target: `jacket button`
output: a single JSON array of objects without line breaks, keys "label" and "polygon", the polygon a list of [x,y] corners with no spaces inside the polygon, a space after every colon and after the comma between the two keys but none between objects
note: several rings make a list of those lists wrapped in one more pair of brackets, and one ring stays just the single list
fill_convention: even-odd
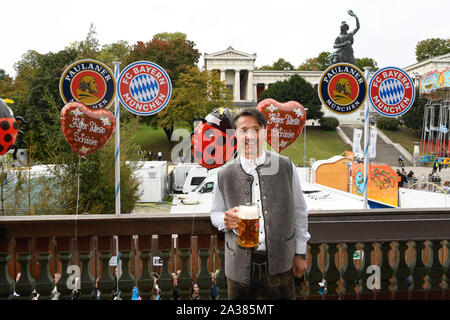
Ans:
[{"label": "jacket button", "polygon": [[251,254],[251,251],[249,250],[247,250],[247,254]]},{"label": "jacket button", "polygon": [[248,176],[247,181],[251,181],[251,178],[249,177]]},{"label": "jacket button", "polygon": [[246,194],[249,195],[251,193],[248,191],[246,191]]},{"label": "jacket button", "polygon": [[249,283],[249,279],[245,279],[244,281],[245,283]]},{"label": "jacket button", "polygon": [[250,266],[247,266],[244,268],[249,269],[250,269]]}]

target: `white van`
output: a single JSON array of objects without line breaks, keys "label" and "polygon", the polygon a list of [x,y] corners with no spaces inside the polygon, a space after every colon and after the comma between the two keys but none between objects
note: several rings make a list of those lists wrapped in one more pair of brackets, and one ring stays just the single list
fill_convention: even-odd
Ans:
[{"label": "white van", "polygon": [[180,163],[173,169],[174,179],[174,187],[173,187],[175,192],[183,192],[184,185],[188,175],[189,171],[195,167],[199,168],[201,167],[199,164],[195,163]]},{"label": "white van", "polygon": [[189,172],[186,178],[183,188],[183,193],[187,194],[197,187],[199,185],[200,185],[207,175],[208,169],[200,166],[199,164],[198,166],[194,166]]},{"label": "white van", "polygon": [[215,176],[217,175],[219,168],[215,168],[208,171],[206,177],[194,190],[187,194],[179,194],[174,196],[170,213],[174,214],[179,213],[202,213],[209,212],[211,208],[214,184]]}]

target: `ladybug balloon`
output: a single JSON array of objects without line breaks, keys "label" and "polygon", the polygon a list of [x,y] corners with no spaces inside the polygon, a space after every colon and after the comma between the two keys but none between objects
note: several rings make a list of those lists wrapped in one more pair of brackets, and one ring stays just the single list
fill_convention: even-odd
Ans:
[{"label": "ladybug balloon", "polygon": [[195,129],[192,139],[192,153],[196,162],[208,169],[219,167],[231,159],[236,152],[237,144],[233,123],[233,116],[230,110],[225,108],[219,108],[210,113]]},{"label": "ladybug balloon", "polygon": [[18,149],[15,144],[18,133],[23,137],[23,132],[19,130],[16,119],[20,120],[26,124],[22,117],[15,117],[12,111],[5,102],[12,103],[14,101],[6,99],[6,101],[0,98],[0,156],[8,152],[8,150],[14,149],[13,158],[17,160],[16,155]]}]

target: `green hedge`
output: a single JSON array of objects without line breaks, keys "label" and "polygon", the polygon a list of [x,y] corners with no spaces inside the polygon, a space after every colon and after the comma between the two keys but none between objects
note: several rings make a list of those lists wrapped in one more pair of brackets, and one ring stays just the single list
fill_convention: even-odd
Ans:
[{"label": "green hedge", "polygon": [[322,118],[320,121],[320,128],[323,130],[331,131],[335,131],[336,129],[339,125],[339,121],[337,118],[333,117],[322,117]]},{"label": "green hedge", "polygon": [[398,130],[399,124],[400,126],[400,122],[398,119],[394,118],[380,117],[377,121],[377,126],[378,128],[387,130],[394,131]]}]

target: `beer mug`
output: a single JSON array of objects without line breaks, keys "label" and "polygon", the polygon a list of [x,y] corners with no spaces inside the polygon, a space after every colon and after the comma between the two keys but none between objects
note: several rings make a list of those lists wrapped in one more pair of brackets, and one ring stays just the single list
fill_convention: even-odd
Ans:
[{"label": "beer mug", "polygon": [[237,233],[238,237],[237,241],[239,246],[247,248],[256,248],[259,244],[259,212],[257,204],[249,204],[247,205],[240,205],[238,208],[238,229]]}]

